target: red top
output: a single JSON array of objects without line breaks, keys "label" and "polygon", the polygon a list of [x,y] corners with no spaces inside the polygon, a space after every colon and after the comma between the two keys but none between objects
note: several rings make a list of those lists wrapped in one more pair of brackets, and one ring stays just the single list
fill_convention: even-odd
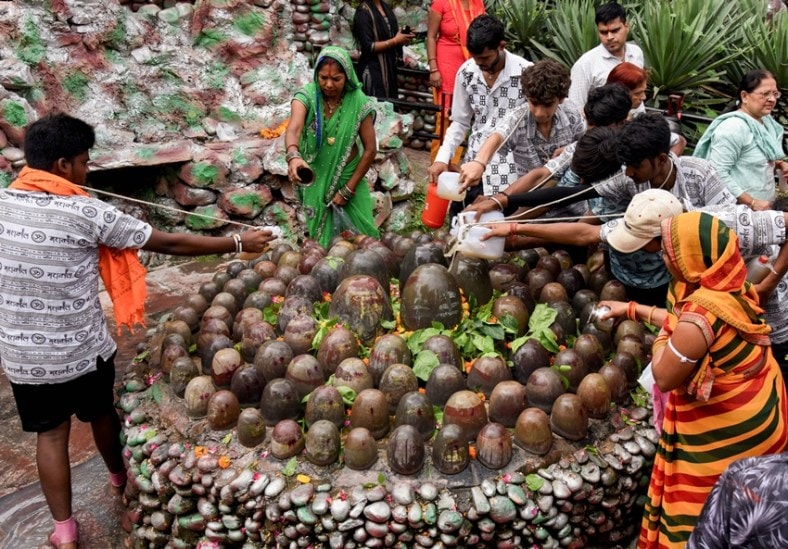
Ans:
[{"label": "red top", "polygon": [[471,21],[477,16],[485,13],[485,9],[481,0],[468,0],[469,10],[464,10],[459,0],[433,0],[430,10],[440,14],[441,20],[438,39],[436,45],[436,56],[437,66],[442,80],[441,93],[453,94],[455,77],[459,68],[470,56],[465,49],[467,29]]}]

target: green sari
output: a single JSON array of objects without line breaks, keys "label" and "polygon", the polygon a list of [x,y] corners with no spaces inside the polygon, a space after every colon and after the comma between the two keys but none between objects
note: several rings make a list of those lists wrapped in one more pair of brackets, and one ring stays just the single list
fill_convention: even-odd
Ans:
[{"label": "green sari", "polygon": [[[294,99],[304,104],[307,110],[304,127],[300,139],[299,148],[304,159],[315,172],[315,180],[311,185],[298,188],[298,196],[306,209],[308,234],[327,249],[334,235],[333,207],[329,207],[335,195],[350,179],[361,159],[363,147],[359,134],[362,121],[375,113],[372,101],[363,93],[348,53],[344,49],[334,46],[329,46],[322,49],[316,63],[313,82],[305,86],[295,94]],[[344,94],[337,111],[330,119],[326,120],[323,115],[323,97],[316,78],[320,61],[327,57],[339,62],[347,78]],[[360,233],[378,238],[379,234],[374,222],[373,202],[367,181],[364,177],[356,187],[355,193],[343,208]],[[350,159],[354,144],[359,149],[354,158]]]}]

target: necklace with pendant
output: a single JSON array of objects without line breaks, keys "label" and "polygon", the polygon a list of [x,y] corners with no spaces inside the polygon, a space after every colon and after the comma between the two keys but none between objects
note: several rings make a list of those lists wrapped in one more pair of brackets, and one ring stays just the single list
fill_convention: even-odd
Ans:
[{"label": "necklace with pendant", "polygon": [[[332,105],[332,104],[327,101],[324,101],[325,108],[327,117],[325,118],[330,119],[341,103],[341,100],[336,103]],[[330,136],[326,138],[327,145],[332,146],[336,141],[336,137]]]}]

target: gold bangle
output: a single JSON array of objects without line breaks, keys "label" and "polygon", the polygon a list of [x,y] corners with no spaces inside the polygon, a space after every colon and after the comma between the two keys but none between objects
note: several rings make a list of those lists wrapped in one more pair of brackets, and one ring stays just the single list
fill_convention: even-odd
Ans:
[{"label": "gold bangle", "polygon": [[653,305],[650,310],[648,316],[647,323],[651,325],[652,325],[653,314],[657,307],[656,305]]}]

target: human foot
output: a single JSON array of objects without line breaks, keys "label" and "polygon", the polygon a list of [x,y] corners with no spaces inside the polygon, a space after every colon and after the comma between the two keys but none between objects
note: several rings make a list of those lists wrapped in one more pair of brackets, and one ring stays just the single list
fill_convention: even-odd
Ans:
[{"label": "human foot", "polygon": [[49,542],[57,549],[77,549],[78,540],[79,536],[78,531],[78,524],[74,518],[71,517],[65,521],[55,521],[55,531],[49,537]]}]

